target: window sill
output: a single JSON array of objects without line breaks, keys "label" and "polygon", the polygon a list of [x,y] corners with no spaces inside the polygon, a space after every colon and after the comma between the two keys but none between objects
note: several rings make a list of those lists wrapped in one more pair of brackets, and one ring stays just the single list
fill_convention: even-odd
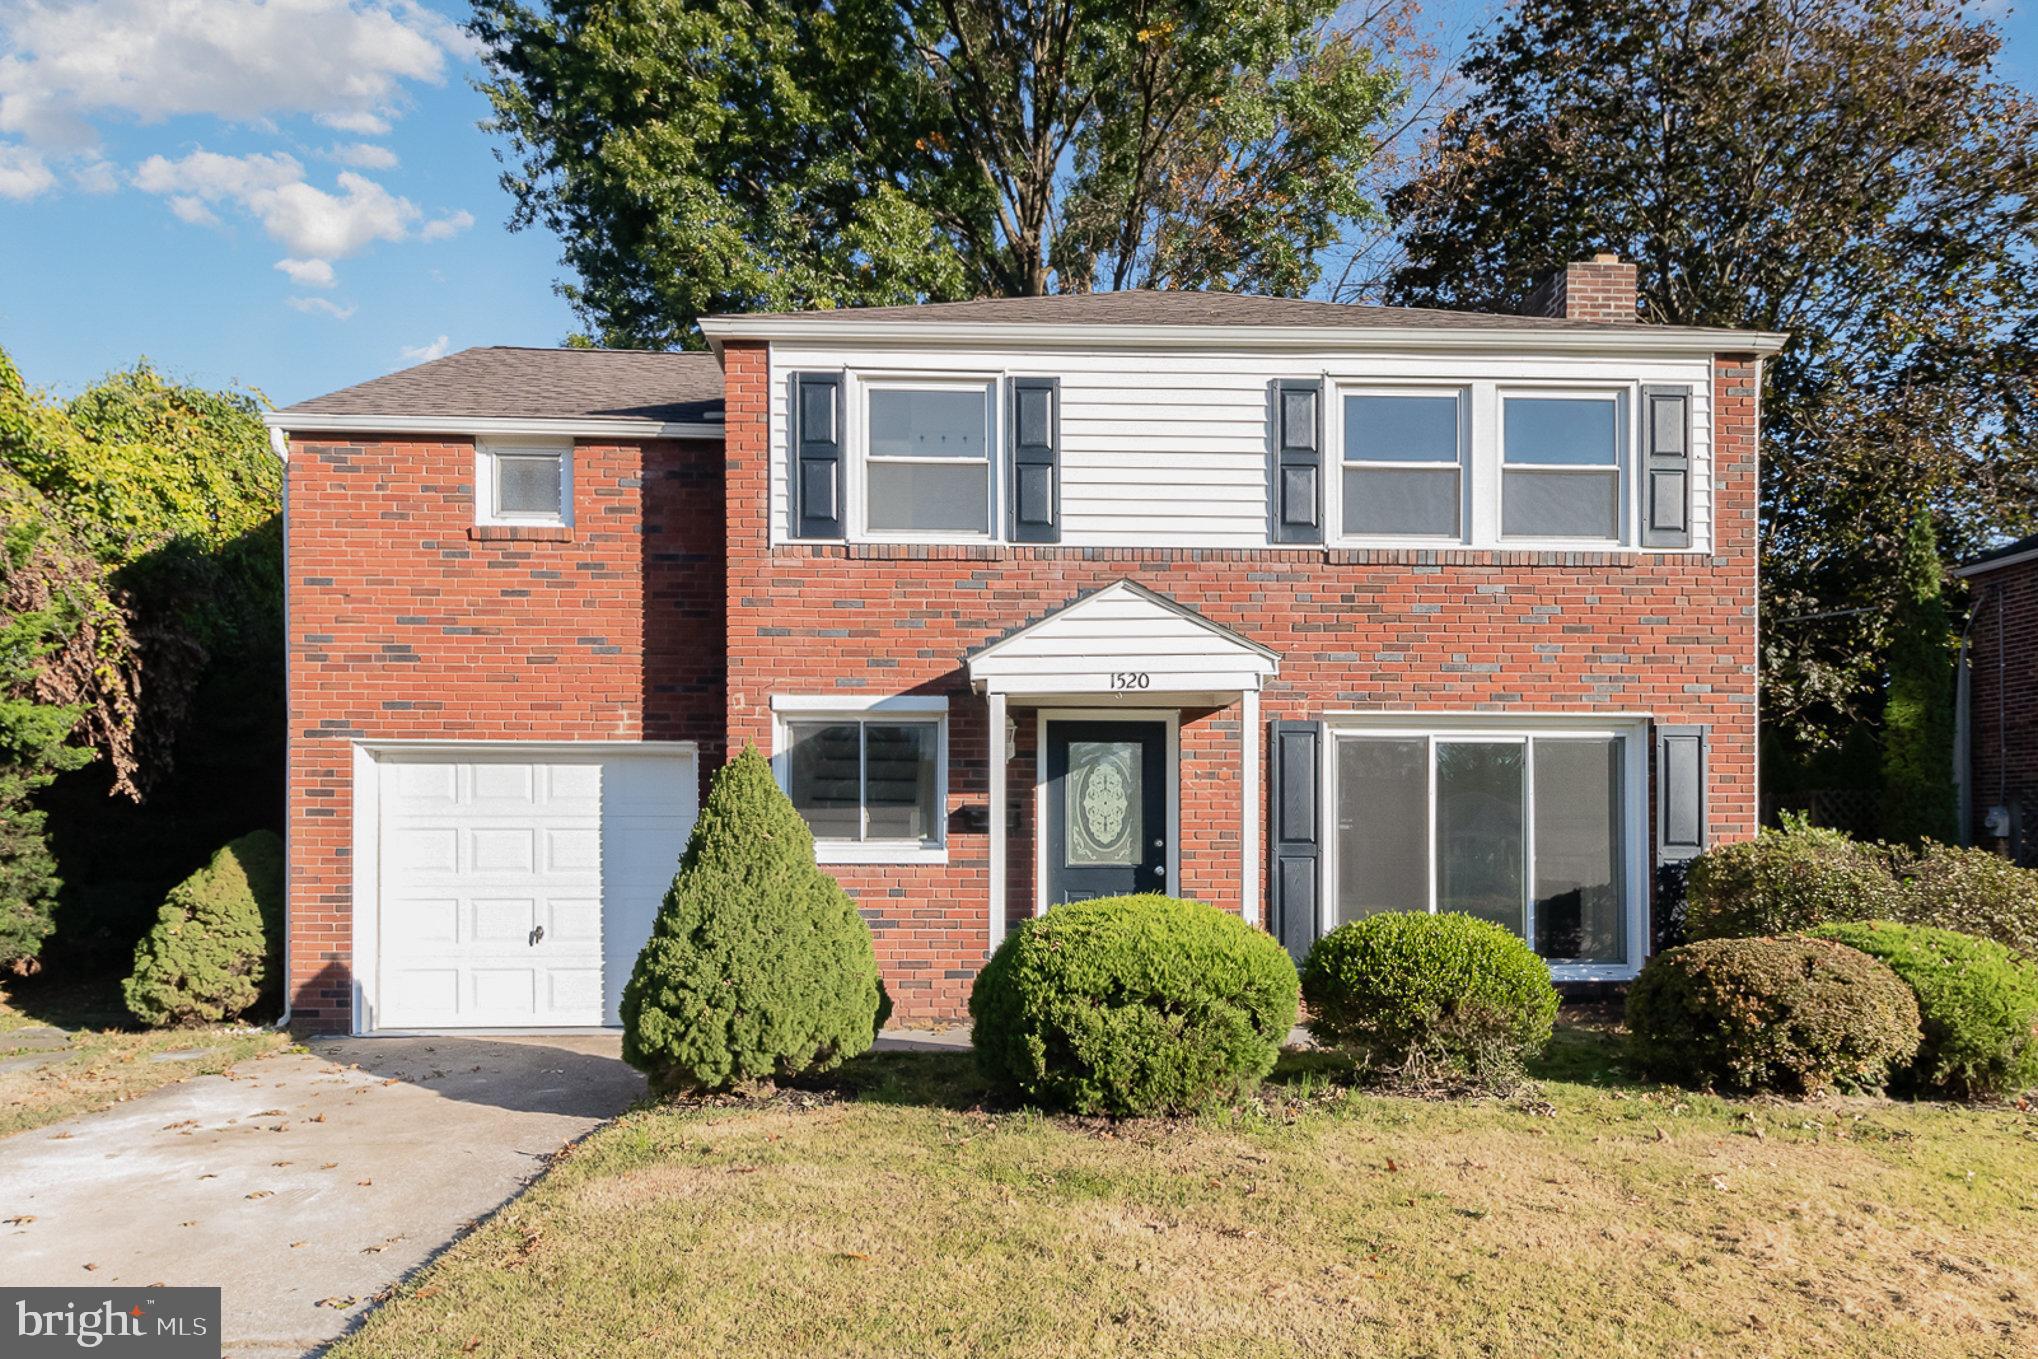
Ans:
[{"label": "window sill", "polygon": [[565,525],[501,525],[473,525],[467,531],[468,539],[476,541],[513,542],[571,542],[575,540],[573,527]]},{"label": "window sill", "polygon": [[946,846],[929,846],[906,843],[833,843],[816,841],[816,862],[820,865],[944,865],[949,861]]}]

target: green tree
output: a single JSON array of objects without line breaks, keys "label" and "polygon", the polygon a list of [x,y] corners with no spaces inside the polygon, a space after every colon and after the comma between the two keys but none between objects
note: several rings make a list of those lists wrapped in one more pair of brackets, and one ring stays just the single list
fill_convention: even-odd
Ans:
[{"label": "green tree", "polygon": [[1331,0],[1041,0],[844,0],[825,6],[773,0],[477,0],[471,31],[483,46],[495,129],[506,137],[504,186],[517,200],[512,226],[545,225],[561,239],[575,282],[561,289],[602,343],[673,347],[700,343],[693,322],[711,312],[872,304],[1129,287],[1227,287],[1296,295],[1317,281],[1321,257],[1349,227],[1379,214],[1368,188],[1383,122],[1404,95],[1394,55],[1406,41],[1409,0],[1352,13]]},{"label": "green tree", "polygon": [[1913,842],[1928,838],[1951,844],[1956,839],[1957,799],[1953,779],[1953,624],[1944,596],[1943,570],[1929,513],[1917,512],[1904,538],[1898,571],[1898,593],[1888,653],[1888,687],[1883,724],[1881,832],[1890,841]]},{"label": "green tree", "polygon": [[128,623],[148,685],[129,684],[130,705],[119,723],[88,718],[84,735],[108,757],[117,790],[136,795],[167,772],[199,684],[210,665],[259,666],[273,653],[280,671],[282,583],[279,512],[282,474],[260,421],[261,402],[251,394],[213,391],[167,381],[145,362],[103,379],[67,403],[29,389],[4,351],[0,351],[0,463],[35,491],[44,507],[97,562]]},{"label": "green tree", "polygon": [[[72,740],[104,679],[97,671],[109,660],[117,677],[124,632],[101,589],[95,562],[49,515],[47,503],[0,466],[0,648],[0,968],[18,972],[31,966],[51,928],[60,878],[45,836],[45,815],[33,799],[61,773],[88,764],[95,752]],[[113,695],[96,695],[108,705],[117,735],[127,693],[116,677]]]},{"label": "green tree", "polygon": [[812,834],[758,752],[750,746],[716,773],[674,879],[622,995],[623,1055],[661,1090],[714,1090],[829,1070],[870,1047],[886,1006],[869,929],[843,887],[815,864]]},{"label": "green tree", "polygon": [[2030,525],[2038,497],[2038,385],[2038,104],[1993,75],[2000,37],[1953,0],[1522,0],[1474,45],[1464,65],[1466,100],[1446,117],[1419,173],[1389,200],[1407,253],[1389,291],[1396,302],[1508,310],[1565,261],[1610,248],[1638,264],[1645,321],[1791,331],[1790,346],[1764,370],[1762,622],[1764,715],[1806,747],[1830,744],[1876,714],[1897,593],[1895,565],[1914,505],[1930,505],[1941,542],[1955,557]]}]

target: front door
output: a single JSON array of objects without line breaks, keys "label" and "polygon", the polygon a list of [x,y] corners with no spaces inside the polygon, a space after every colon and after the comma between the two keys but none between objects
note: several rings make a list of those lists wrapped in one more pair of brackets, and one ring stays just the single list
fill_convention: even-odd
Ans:
[{"label": "front door", "polygon": [[1043,896],[1048,905],[1111,895],[1166,890],[1168,858],[1166,724],[1160,721],[1049,721],[1047,725],[1046,877]]}]

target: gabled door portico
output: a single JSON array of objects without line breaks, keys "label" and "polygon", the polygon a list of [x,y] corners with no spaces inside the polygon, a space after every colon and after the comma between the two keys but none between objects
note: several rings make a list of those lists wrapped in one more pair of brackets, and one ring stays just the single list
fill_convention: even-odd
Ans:
[{"label": "gabled door portico", "polygon": [[[1009,839],[1007,769],[1012,706],[1082,710],[1065,716],[1088,724],[1159,717],[1173,733],[1169,716],[1187,708],[1241,707],[1239,758],[1241,763],[1239,908],[1248,921],[1258,921],[1259,692],[1278,669],[1277,653],[1134,581],[1123,580],[1083,597],[968,657],[971,686],[986,696],[989,713],[989,945],[994,948],[1005,934]],[[1036,826],[1036,838],[1062,854],[1053,873],[1071,872],[1077,884],[1091,865],[1069,857],[1068,751],[1055,745],[1062,736],[1081,740],[1081,732],[1052,733],[1057,724],[1051,711],[1042,727],[1041,780],[1043,790],[1062,780],[1041,811],[1064,818],[1061,827]],[[1074,833],[1123,831],[1110,815],[1129,775],[1123,769],[1086,788],[1099,821]],[[1135,890],[1182,890],[1171,870],[1156,877],[1151,853],[1142,855]],[[1089,733],[1102,746],[1140,745],[1141,783],[1148,777],[1144,743],[1132,731],[1107,728]],[[1143,825],[1146,851],[1162,838],[1163,862],[1173,862],[1177,827],[1171,815],[1160,837]],[[1052,902],[1045,852],[1033,896],[1038,911]],[[1090,756],[1124,761],[1125,750],[1098,750]],[[1170,785],[1160,806],[1178,806],[1179,789]],[[1178,780],[1174,759],[1166,759],[1169,780]],[[1090,893],[1074,884],[1064,891]]]}]

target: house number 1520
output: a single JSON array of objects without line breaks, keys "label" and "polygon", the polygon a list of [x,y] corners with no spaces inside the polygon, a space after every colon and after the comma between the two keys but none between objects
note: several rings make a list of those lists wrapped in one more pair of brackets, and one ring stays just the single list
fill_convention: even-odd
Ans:
[{"label": "house number 1520", "polygon": [[1150,675],[1145,672],[1113,672],[1110,676],[1110,685],[1113,690],[1143,690],[1150,687]]}]

